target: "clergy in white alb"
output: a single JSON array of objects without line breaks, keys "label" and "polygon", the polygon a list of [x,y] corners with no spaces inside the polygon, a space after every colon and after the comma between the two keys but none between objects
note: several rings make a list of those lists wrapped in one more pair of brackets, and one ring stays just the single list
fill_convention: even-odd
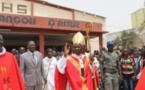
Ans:
[{"label": "clergy in white alb", "polygon": [[52,49],[48,48],[46,51],[46,56],[43,60],[44,69],[47,76],[47,82],[44,87],[45,89],[46,90],[55,90],[55,86],[54,79],[55,68],[57,64],[57,61],[55,57],[53,57],[52,53]]}]

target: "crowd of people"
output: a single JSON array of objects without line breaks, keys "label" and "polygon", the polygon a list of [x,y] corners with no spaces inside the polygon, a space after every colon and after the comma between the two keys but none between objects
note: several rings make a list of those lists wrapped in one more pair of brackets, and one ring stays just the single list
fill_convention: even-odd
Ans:
[{"label": "crowd of people", "polygon": [[[101,79],[102,80],[104,85],[100,88],[102,88],[106,90],[143,90],[145,89],[141,83],[143,83],[145,82],[141,80],[145,80],[143,77],[144,74],[142,74],[144,66],[145,66],[145,46],[144,46],[141,48],[137,48],[135,47],[131,49],[125,48],[119,48],[115,50],[113,50],[114,45],[112,41],[108,41],[107,44],[107,46],[108,50],[104,49],[103,50],[100,56],[100,63],[102,67],[101,72],[102,70]],[[141,77],[142,75],[142,79]]]},{"label": "crowd of people", "polygon": [[11,52],[7,52],[3,45],[4,41],[2,35],[0,35],[0,78],[0,90],[145,90],[144,83],[145,78],[143,76],[145,72],[144,68],[145,64],[145,45],[140,49],[137,48],[131,49],[126,48],[114,50],[114,44],[111,40],[107,42],[107,49],[103,47],[100,51],[96,50],[92,53],[88,52],[86,45],[84,36],[79,32],[74,35],[72,41],[73,45],[71,46],[66,43],[64,46],[64,51],[57,52],[51,48],[46,49],[44,57],[39,51],[36,51],[36,45],[34,41],[28,41],[27,48],[21,47],[17,51],[14,47]]}]

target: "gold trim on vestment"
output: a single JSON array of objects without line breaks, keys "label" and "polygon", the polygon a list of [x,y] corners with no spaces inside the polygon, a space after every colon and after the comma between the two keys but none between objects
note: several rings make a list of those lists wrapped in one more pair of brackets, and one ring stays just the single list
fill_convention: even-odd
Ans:
[{"label": "gold trim on vestment", "polygon": [[[80,74],[80,77],[82,81],[82,90],[88,90],[87,85],[86,87],[85,81],[86,79],[85,78],[81,76],[81,71],[80,64],[71,57],[69,57],[68,60],[76,67]],[[84,72],[87,66],[88,60],[85,60],[84,68]]]}]

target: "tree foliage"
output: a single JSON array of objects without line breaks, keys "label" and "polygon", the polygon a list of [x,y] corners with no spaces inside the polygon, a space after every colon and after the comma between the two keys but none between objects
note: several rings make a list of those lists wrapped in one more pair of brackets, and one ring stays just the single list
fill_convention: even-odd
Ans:
[{"label": "tree foliage", "polygon": [[135,32],[131,32],[123,31],[121,34],[121,36],[116,38],[114,41],[115,48],[116,47],[117,47],[121,45],[123,48],[133,48],[134,46],[134,41],[137,34]]},{"label": "tree foliage", "polygon": [[145,20],[141,25],[137,30],[137,31],[134,30],[130,32],[124,31],[122,32],[120,37],[115,38],[114,43],[115,47],[117,47],[121,45],[123,48],[133,48],[134,46],[134,40],[137,39],[139,40],[143,47],[144,44],[145,46],[143,39],[140,37],[142,33],[145,29]]},{"label": "tree foliage", "polygon": [[140,33],[145,30],[145,20],[142,24],[141,22],[141,27],[140,25],[138,32],[139,30],[139,34]]},{"label": "tree foliage", "polygon": [[141,22],[141,26],[139,27],[137,37],[140,42],[141,42],[142,46],[145,45],[143,39],[140,37],[142,32],[145,30],[145,20],[142,24]]}]

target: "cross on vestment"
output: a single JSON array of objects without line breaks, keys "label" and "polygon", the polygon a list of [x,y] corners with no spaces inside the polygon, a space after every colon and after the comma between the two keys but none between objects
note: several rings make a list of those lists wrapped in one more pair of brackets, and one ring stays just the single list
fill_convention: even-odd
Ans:
[{"label": "cross on vestment", "polygon": [[82,57],[79,58],[79,59],[81,70],[81,76],[83,77],[85,72],[84,71],[84,67]]}]

